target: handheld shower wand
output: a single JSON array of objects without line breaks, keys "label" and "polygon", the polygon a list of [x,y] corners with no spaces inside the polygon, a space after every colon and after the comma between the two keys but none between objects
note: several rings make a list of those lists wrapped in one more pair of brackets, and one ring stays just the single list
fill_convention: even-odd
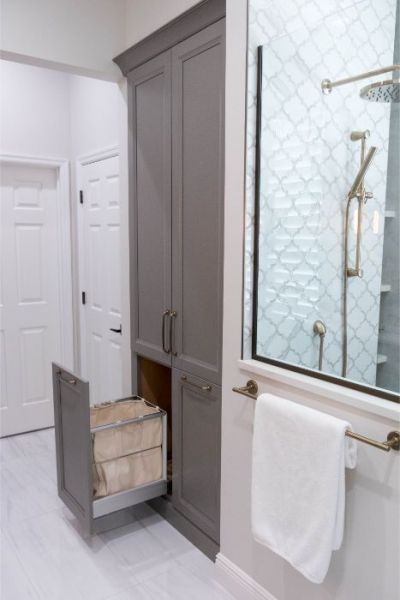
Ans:
[{"label": "handheld shower wand", "polygon": [[367,155],[363,159],[360,168],[352,185],[348,194],[348,198],[351,199],[357,197],[362,191],[364,181],[366,173],[371,164],[372,161],[377,150],[377,148],[372,146],[368,151]]}]

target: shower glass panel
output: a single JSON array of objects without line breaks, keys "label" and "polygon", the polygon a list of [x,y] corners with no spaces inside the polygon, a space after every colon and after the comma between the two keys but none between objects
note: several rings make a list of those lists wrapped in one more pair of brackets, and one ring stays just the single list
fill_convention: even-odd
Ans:
[{"label": "shower glass panel", "polygon": [[380,0],[379,8],[374,0],[349,1],[321,17],[317,3],[295,0],[289,4],[295,12],[292,16],[280,14],[272,0],[250,0],[250,27],[257,27],[257,102],[252,354],[253,358],[347,385],[399,402],[400,386],[400,307],[399,284],[400,162],[400,106],[399,102],[400,52],[399,0]]}]

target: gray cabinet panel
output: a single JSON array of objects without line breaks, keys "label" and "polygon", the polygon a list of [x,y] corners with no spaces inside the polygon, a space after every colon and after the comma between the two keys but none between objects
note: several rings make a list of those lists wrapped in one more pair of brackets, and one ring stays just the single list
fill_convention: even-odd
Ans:
[{"label": "gray cabinet panel", "polygon": [[77,518],[82,522],[87,530],[91,532],[93,495],[92,486],[92,467],[90,429],[89,383],[82,380],[53,362],[52,364],[55,423],[58,492],[60,497]]},{"label": "gray cabinet panel", "polygon": [[222,20],[181,43],[172,49],[172,119],[173,141],[172,150],[173,188],[173,217],[172,238],[173,248],[172,285],[173,309],[177,312],[174,324],[174,366],[215,383],[219,383],[221,375],[223,228],[224,148],[224,35],[225,21]]},{"label": "gray cabinet panel", "polygon": [[[165,364],[171,364],[171,356],[162,349],[162,314],[171,307],[171,95],[170,52],[166,52],[133,71],[129,74],[131,146],[130,175],[131,203],[130,225],[132,284],[132,343],[135,350],[142,355]],[[165,324],[168,339],[168,317]]]},{"label": "gray cabinet panel", "polygon": [[221,388],[189,374],[173,369],[172,384],[173,432],[173,490],[172,499],[174,507],[211,538],[218,543],[219,539],[220,504],[220,431],[221,409]]}]

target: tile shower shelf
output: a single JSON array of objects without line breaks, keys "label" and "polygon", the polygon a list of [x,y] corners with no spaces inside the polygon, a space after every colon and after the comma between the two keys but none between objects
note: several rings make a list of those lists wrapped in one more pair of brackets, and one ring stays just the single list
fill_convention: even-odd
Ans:
[{"label": "tile shower shelf", "polygon": [[396,216],[396,211],[392,210],[386,210],[385,213],[385,218],[395,218]]},{"label": "tile shower shelf", "polygon": [[391,292],[391,285],[389,284],[382,284],[381,287],[381,293]]},{"label": "tile shower shelf", "polygon": [[387,362],[387,356],[383,354],[378,354],[377,357],[377,365],[383,364]]}]

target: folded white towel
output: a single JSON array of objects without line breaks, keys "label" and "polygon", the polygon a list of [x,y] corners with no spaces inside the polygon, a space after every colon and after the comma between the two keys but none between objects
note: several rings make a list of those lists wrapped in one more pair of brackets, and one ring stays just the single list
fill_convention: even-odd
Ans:
[{"label": "folded white towel", "polygon": [[343,539],[345,500],[345,467],[354,468],[356,464],[356,443],[345,435],[345,431],[351,428],[350,424],[327,414],[269,394],[263,394],[257,399],[254,426],[252,480],[252,529],[254,538],[260,543],[268,547],[286,560],[312,582],[319,583],[323,581],[328,570],[332,551],[340,548]]}]

